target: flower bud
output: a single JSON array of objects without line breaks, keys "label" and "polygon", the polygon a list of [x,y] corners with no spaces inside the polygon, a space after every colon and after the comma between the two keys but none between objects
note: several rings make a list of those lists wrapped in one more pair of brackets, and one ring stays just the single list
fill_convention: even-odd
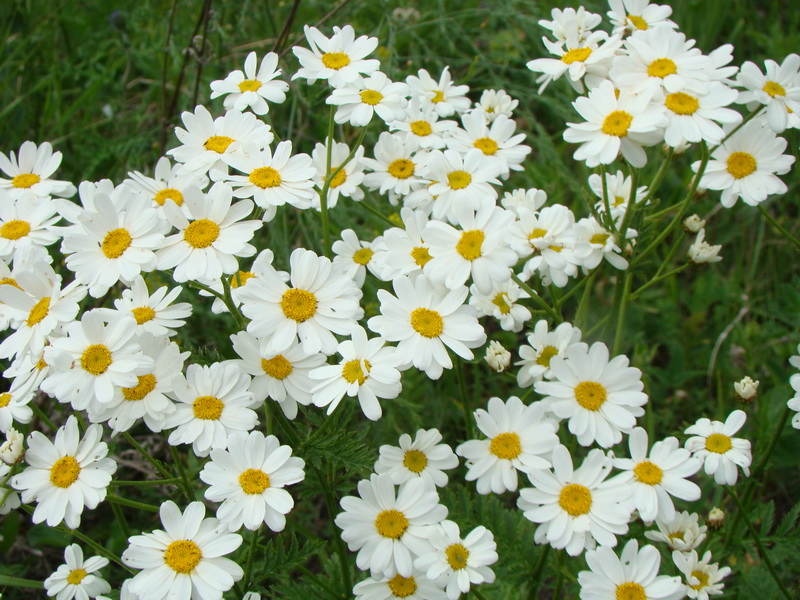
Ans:
[{"label": "flower bud", "polygon": [[713,507],[709,512],[706,518],[706,524],[708,528],[713,531],[719,530],[724,524],[726,519],[726,516],[723,510],[717,507]]},{"label": "flower bud", "polygon": [[734,389],[740,403],[748,405],[755,401],[758,395],[757,391],[760,383],[758,380],[754,380],[748,376],[746,376],[740,381],[734,383]]},{"label": "flower bud", "polygon": [[511,358],[511,353],[507,350],[498,341],[492,340],[489,345],[486,352],[485,359],[491,369],[499,373],[501,373],[507,369],[510,364]]},{"label": "flower bud", "polygon": [[24,455],[23,440],[23,435],[12,428],[6,433],[6,441],[0,447],[0,460],[9,465],[15,465],[21,461]]},{"label": "flower bud", "polygon": [[683,222],[683,229],[688,233],[695,234],[704,228],[706,221],[702,219],[697,215],[693,214],[685,219]]}]

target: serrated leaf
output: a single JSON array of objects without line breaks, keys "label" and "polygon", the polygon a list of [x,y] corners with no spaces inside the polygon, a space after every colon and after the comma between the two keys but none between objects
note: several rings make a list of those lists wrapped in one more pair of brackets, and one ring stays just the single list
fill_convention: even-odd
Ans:
[{"label": "serrated leaf", "polygon": [[325,542],[318,539],[309,539],[301,541],[292,533],[287,536],[286,534],[279,535],[269,540],[263,552],[266,560],[260,565],[256,564],[256,568],[254,572],[259,574],[258,583],[262,582],[268,579],[276,579],[289,577],[292,571],[320,552],[325,547]]}]

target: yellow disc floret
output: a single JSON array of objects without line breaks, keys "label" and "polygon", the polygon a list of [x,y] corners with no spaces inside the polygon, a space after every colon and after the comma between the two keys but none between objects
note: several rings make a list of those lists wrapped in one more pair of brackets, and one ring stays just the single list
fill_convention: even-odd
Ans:
[{"label": "yellow disc floret", "polygon": [[154,390],[157,382],[156,377],[152,374],[145,374],[147,375],[138,376],[138,384],[134,387],[126,388],[122,388],[123,397],[129,401],[139,401],[143,399]]},{"label": "yellow disc floret", "polygon": [[32,173],[18,175],[12,178],[12,186],[16,188],[27,189],[40,182],[41,178],[37,175]]},{"label": "yellow disc floret", "polygon": [[112,355],[110,350],[103,344],[95,344],[87,347],[82,354],[80,360],[82,368],[93,375],[98,376],[106,372],[112,361]]},{"label": "yellow disc floret", "polygon": [[660,484],[663,478],[663,470],[655,464],[647,460],[645,460],[635,465],[634,470],[633,469],[635,478],[640,482],[649,485],[655,485]]},{"label": "yellow disc floret", "polygon": [[445,553],[448,564],[454,570],[464,569],[467,565],[469,554],[469,550],[458,542],[457,544],[452,544],[446,548]]},{"label": "yellow disc floret", "polygon": [[329,52],[322,55],[321,59],[325,67],[334,70],[338,70],[350,64],[350,58],[345,52]]},{"label": "yellow disc floret", "polygon": [[571,64],[575,62],[583,62],[592,54],[592,49],[588,47],[583,47],[581,48],[575,48],[570,50],[564,54],[561,58],[562,61],[567,64]]},{"label": "yellow disc floret", "polygon": [[169,544],[164,553],[164,560],[167,565],[179,574],[189,574],[194,570],[203,558],[201,550],[194,542],[187,540],[178,540]]},{"label": "yellow disc floret", "polygon": [[64,456],[56,461],[51,468],[49,478],[51,483],[55,486],[61,488],[67,488],[77,481],[81,468],[77,460],[71,456]]},{"label": "yellow disc floret", "polygon": [[239,477],[239,483],[244,493],[250,495],[261,494],[270,487],[270,478],[265,472],[260,469],[247,468]]},{"label": "yellow disc floret", "polygon": [[403,513],[394,509],[385,510],[378,514],[375,520],[374,524],[377,531],[381,536],[393,539],[399,539],[402,537],[409,525],[409,521]]},{"label": "yellow disc floret", "polygon": [[434,338],[442,335],[444,322],[440,314],[436,311],[424,308],[417,308],[411,312],[411,317],[410,321],[413,329],[421,335],[428,338]]},{"label": "yellow disc floret", "polygon": [[590,511],[592,503],[592,498],[591,491],[586,487],[582,485],[573,483],[566,486],[561,490],[559,497],[559,505],[570,515],[574,517],[586,514]]},{"label": "yellow disc floret", "polygon": [[220,228],[218,224],[208,219],[198,219],[189,224],[184,231],[184,239],[191,248],[201,249],[212,245],[219,238]]},{"label": "yellow disc floret", "polygon": [[157,205],[162,206],[166,203],[167,200],[172,200],[177,206],[181,206],[184,201],[183,194],[179,190],[172,188],[166,188],[156,193],[153,199]]},{"label": "yellow disc floret", "polygon": [[21,220],[12,220],[3,224],[0,230],[0,236],[6,239],[14,241],[23,238],[29,234],[31,228],[28,222]]},{"label": "yellow disc floret", "polygon": [[490,453],[501,459],[512,460],[518,457],[522,453],[520,439],[518,434],[514,432],[507,432],[499,434],[492,439],[490,443]]},{"label": "yellow disc floret", "polygon": [[736,179],[741,179],[750,175],[757,170],[757,162],[751,154],[744,152],[733,152],[728,158],[726,163],[727,171]]},{"label": "yellow disc floret", "polygon": [[482,256],[482,244],[485,238],[485,233],[481,230],[471,230],[463,232],[456,246],[457,252],[465,259],[469,261],[473,261]]},{"label": "yellow disc floret", "polygon": [[411,449],[404,453],[403,464],[406,468],[413,472],[418,474],[424,470],[428,464],[428,460],[425,454],[418,450]]},{"label": "yellow disc floret", "polygon": [[227,149],[235,140],[227,136],[216,136],[216,135],[207,139],[203,146],[208,150],[220,154],[224,153]]},{"label": "yellow disc floret", "polygon": [[591,411],[598,411],[603,404],[607,399],[607,395],[606,390],[602,384],[590,381],[585,381],[579,383],[575,388],[575,396],[579,405],[584,408]]},{"label": "yellow disc floret", "polygon": [[118,258],[130,247],[132,240],[130,233],[125,228],[117,228],[107,233],[104,238],[101,244],[101,249],[103,253],[107,258],[112,259]]},{"label": "yellow disc floret", "polygon": [[213,396],[201,396],[196,398],[193,404],[193,411],[196,418],[203,420],[218,420],[222,414],[224,408],[224,404],[220,399]]},{"label": "yellow disc floret", "polygon": [[289,376],[293,371],[292,364],[283,355],[279,354],[270,359],[261,359],[261,367],[266,374],[278,380],[282,380]]},{"label": "yellow disc floret", "polygon": [[406,179],[414,174],[415,171],[414,164],[411,160],[405,159],[397,159],[390,163],[387,170],[389,174],[398,179]]},{"label": "yellow disc floret", "polygon": [[732,447],[732,443],[730,437],[723,434],[715,433],[708,436],[705,446],[707,451],[719,454],[723,454],[729,451]]},{"label": "yellow disc floret", "polygon": [[289,288],[283,295],[281,301],[281,309],[286,317],[300,323],[304,322],[315,315],[317,307],[317,300],[314,294],[303,289]]},{"label": "yellow disc floret", "polygon": [[640,584],[632,582],[627,582],[617,586],[615,596],[615,600],[647,600],[647,596],[644,588]]},{"label": "yellow disc floret", "polygon": [[633,119],[632,115],[625,111],[613,111],[606,116],[602,125],[602,133],[612,136],[621,137],[625,137],[631,125]]},{"label": "yellow disc floret", "polygon": [[661,58],[653,61],[648,67],[647,72],[650,77],[663,78],[677,73],[677,66],[670,58]]},{"label": "yellow disc floret", "polygon": [[448,183],[449,187],[454,190],[458,190],[466,188],[471,183],[472,179],[470,174],[462,170],[457,170],[447,174]]},{"label": "yellow disc floret", "polygon": [[249,176],[249,181],[254,185],[262,189],[271,188],[280,186],[282,180],[278,171],[271,167],[260,167],[252,171]]}]

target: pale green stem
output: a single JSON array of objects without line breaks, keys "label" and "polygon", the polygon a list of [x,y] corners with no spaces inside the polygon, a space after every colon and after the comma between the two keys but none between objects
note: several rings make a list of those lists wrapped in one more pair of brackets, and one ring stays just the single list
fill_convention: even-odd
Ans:
[{"label": "pale green stem", "polygon": [[548,315],[559,323],[563,322],[563,318],[552,308],[529,286],[519,278],[516,274],[512,273],[511,276],[512,280],[529,295],[531,299],[545,311]]},{"label": "pale green stem", "polygon": [[242,598],[249,590],[251,582],[252,570],[256,551],[259,529],[257,529],[251,532],[250,545],[248,549],[247,561],[244,573],[242,591]]},{"label": "pale green stem", "polygon": [[114,495],[108,494],[105,499],[112,503],[151,512],[158,512],[160,507],[140,502],[131,500]]},{"label": "pale green stem", "polygon": [[618,317],[612,351],[613,356],[619,354],[621,348],[627,305],[630,296],[630,292],[632,277],[630,270],[625,272],[623,286],[618,309]]},{"label": "pale green stem", "polygon": [[773,217],[768,212],[760,203],[758,209],[768,222],[774,227],[789,241],[798,249],[800,249],[800,241],[794,236]]},{"label": "pale green stem", "polygon": [[321,221],[323,232],[323,250],[325,256],[330,257],[331,253],[331,247],[327,196],[332,178],[331,173],[332,150],[334,133],[334,119],[335,107],[331,106],[329,113],[328,131],[326,141],[326,156],[325,181],[322,189],[320,192],[320,203]]},{"label": "pale green stem", "polygon": [[673,276],[679,273],[689,267],[690,263],[686,263],[662,275],[658,275],[658,272],[654,277],[631,294],[630,300],[635,300],[644,291],[656,283]]},{"label": "pale green stem", "polygon": [[179,476],[183,483],[185,495],[190,502],[195,500],[194,493],[182,460],[175,446],[170,444],[169,446],[173,461],[178,471]]}]

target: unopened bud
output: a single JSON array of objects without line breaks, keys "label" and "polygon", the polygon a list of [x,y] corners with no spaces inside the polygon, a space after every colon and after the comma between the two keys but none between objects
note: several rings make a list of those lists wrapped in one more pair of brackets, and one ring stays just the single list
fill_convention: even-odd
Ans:
[{"label": "unopened bud", "polygon": [[706,524],[709,530],[718,530],[725,524],[726,516],[723,510],[717,507],[713,507],[709,512],[706,518]]},{"label": "unopened bud", "polygon": [[748,376],[746,376],[740,381],[734,383],[734,389],[738,399],[743,404],[750,404],[756,400],[758,395],[758,388],[760,383],[758,380],[754,380]]},{"label": "unopened bud", "polygon": [[507,369],[511,361],[511,353],[507,350],[498,341],[492,340],[489,345],[486,352],[485,359],[489,367],[498,373],[501,373]]},{"label": "unopened bud", "polygon": [[700,218],[697,214],[693,214],[685,219],[683,222],[683,229],[688,233],[695,234],[705,227],[706,221]]},{"label": "unopened bud", "polygon": [[23,435],[12,428],[6,433],[6,441],[0,447],[0,460],[9,465],[15,465],[21,461],[24,455],[23,440]]}]

